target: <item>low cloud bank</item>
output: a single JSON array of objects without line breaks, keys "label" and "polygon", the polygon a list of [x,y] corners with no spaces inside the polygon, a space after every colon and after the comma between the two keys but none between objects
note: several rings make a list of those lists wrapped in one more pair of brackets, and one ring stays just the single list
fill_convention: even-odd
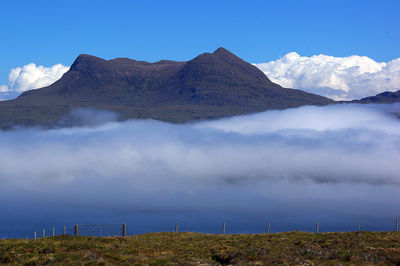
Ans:
[{"label": "low cloud bank", "polygon": [[117,113],[109,111],[86,108],[78,108],[72,110],[69,114],[63,117],[53,125],[51,125],[55,128],[66,127],[92,127],[99,126],[106,123],[113,122],[117,122],[122,120],[122,117]]},{"label": "low cloud bank", "polygon": [[210,182],[214,184],[232,184],[253,183],[259,180],[288,180],[292,182],[391,184],[395,185],[400,184],[398,175],[400,168],[395,162],[400,160],[400,121],[393,113],[400,113],[400,104],[391,105],[337,105],[322,107],[313,107],[309,106],[281,111],[270,111],[256,114],[191,124],[177,125],[149,120],[134,120],[123,122],[117,122],[118,116],[112,112],[83,109],[76,110],[61,120],[61,124],[75,127],[50,130],[28,129],[16,131],[2,132],[0,136],[2,165],[0,169],[0,176],[7,181],[30,187],[30,183],[47,183],[72,182],[90,176],[97,177],[101,180],[112,180],[116,177],[125,178],[130,182],[152,187],[156,184],[170,183],[174,179],[173,185],[196,182]]},{"label": "low cloud bank", "polygon": [[313,93],[325,96],[335,100],[352,100],[374,95],[386,91],[395,91],[400,90],[400,57],[389,62],[377,62],[370,58],[363,56],[336,57],[325,55],[316,55],[309,57],[301,56],[295,52],[291,52],[277,60],[265,63],[253,64],[261,70],[274,82],[286,87],[304,90]]},{"label": "low cloud bank", "polygon": [[[42,200],[53,204],[57,202],[81,208],[109,208],[130,213],[148,211],[164,212],[179,211],[220,211],[246,214],[250,212],[274,212],[300,210],[314,212],[350,213],[371,214],[368,208],[376,208],[375,217],[389,217],[393,214],[399,199],[400,171],[400,121],[393,113],[400,112],[400,104],[387,105],[337,105],[322,107],[307,107],[278,111],[273,111],[212,121],[178,125],[149,120],[136,120],[117,122],[113,113],[78,110],[71,117],[83,116],[74,127],[49,130],[43,130],[34,128],[0,132],[0,198],[5,202],[4,208],[17,201],[29,202]],[[101,123],[85,125],[82,121],[90,121],[90,117],[102,117]]]},{"label": "low cloud bank", "polygon": [[170,230],[177,220],[182,230],[210,232],[220,232],[219,223],[228,221],[228,232],[265,232],[265,218],[272,219],[273,231],[288,230],[312,230],[315,219],[321,220],[321,230],[353,230],[355,221],[361,218],[363,230],[392,230],[393,218],[398,215],[399,190],[400,122],[393,114],[400,111],[400,104],[387,105],[338,105],[322,107],[305,107],[280,111],[274,111],[190,124],[178,125],[149,120],[135,120],[119,122],[116,113],[83,109],[76,110],[59,122],[71,127],[46,130],[31,128],[0,132],[0,213],[0,237],[25,237],[25,233],[30,236],[36,231],[54,226],[58,229],[77,223],[129,223],[129,233]]}]

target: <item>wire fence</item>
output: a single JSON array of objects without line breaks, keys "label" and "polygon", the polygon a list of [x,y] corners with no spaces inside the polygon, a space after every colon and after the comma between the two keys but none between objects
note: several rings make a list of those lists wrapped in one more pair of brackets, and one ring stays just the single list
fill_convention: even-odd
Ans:
[{"label": "wire fence", "polygon": [[[98,237],[121,236],[127,236],[127,224],[102,224],[82,225],[76,224],[74,227],[74,236],[91,236]],[[44,237],[55,236],[55,227],[53,227],[52,230],[47,231],[44,229],[41,233],[34,232],[33,239]],[[393,229],[387,231],[399,231],[399,218],[395,218]],[[314,225],[314,233],[320,233],[320,222],[317,220]],[[221,229],[220,234],[226,234],[227,223],[223,222],[221,225]],[[270,233],[271,227],[271,221],[267,220],[265,233]],[[357,231],[361,231],[360,221],[358,219],[354,229]],[[177,222],[175,225],[175,232],[179,232],[179,225]],[[67,228],[68,227],[64,226],[64,235],[67,235]],[[28,239],[28,236],[25,237]]]},{"label": "wire fence", "polygon": [[77,225],[79,224],[75,225],[75,236],[95,236],[99,237],[112,236],[126,236],[126,224],[107,224],[85,225]]}]

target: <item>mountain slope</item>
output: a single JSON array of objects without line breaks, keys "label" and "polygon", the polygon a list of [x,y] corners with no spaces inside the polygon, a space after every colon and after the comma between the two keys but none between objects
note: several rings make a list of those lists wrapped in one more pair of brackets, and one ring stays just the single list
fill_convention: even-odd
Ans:
[{"label": "mountain slope", "polygon": [[73,108],[84,107],[104,109],[119,112],[124,118],[155,119],[177,123],[200,119],[207,119],[263,111],[273,109],[282,109],[307,105],[324,105],[334,102],[324,97],[297,90],[284,88],[272,82],[256,67],[244,61],[230,52],[223,48],[219,48],[213,53],[204,53],[187,62],[179,62],[163,60],[155,63],[151,63],[124,58],[105,60],[91,55],[80,55],[74,62],[69,71],[64,74],[62,78],[50,86],[35,90],[27,91],[14,100],[0,102],[0,127],[4,128],[17,125],[34,125],[51,123],[67,113]]}]

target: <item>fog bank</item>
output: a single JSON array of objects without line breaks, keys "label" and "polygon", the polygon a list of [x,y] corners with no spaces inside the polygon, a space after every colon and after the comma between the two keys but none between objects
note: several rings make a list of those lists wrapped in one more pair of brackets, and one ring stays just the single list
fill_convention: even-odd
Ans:
[{"label": "fog bank", "polygon": [[[90,217],[97,220],[115,220],[115,212],[124,219],[144,213],[156,213],[166,219],[176,219],[185,213],[192,213],[187,217],[203,217],[208,213],[217,220],[237,216],[238,232],[254,223],[246,218],[254,216],[261,220],[268,216],[274,216],[276,220],[284,220],[295,214],[297,221],[324,217],[333,223],[356,217],[369,217],[373,219],[388,219],[397,215],[399,195],[400,171],[400,120],[392,113],[400,111],[400,104],[386,105],[335,105],[323,107],[304,107],[279,111],[272,111],[211,121],[177,125],[150,120],[132,120],[118,123],[118,116],[104,111],[76,110],[63,122],[73,127],[48,130],[33,128],[0,132],[0,198],[4,204],[0,208],[3,213],[9,213],[13,219],[20,220],[26,210],[39,203],[44,216],[59,219],[64,216],[56,212],[57,206],[64,206],[65,210],[79,210],[72,219],[91,222],[89,214],[95,210],[108,214]],[[6,224],[8,220],[1,220],[0,224]],[[72,121],[78,121],[75,127]]]}]

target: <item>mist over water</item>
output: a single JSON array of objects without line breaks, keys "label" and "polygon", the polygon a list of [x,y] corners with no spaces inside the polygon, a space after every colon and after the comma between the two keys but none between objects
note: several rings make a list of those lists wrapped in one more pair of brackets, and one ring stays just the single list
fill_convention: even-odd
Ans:
[{"label": "mist over water", "polygon": [[181,230],[216,233],[220,231],[222,222],[227,221],[227,233],[252,232],[265,232],[267,219],[271,220],[271,231],[296,230],[313,231],[315,220],[320,220],[320,231],[354,230],[357,220],[361,220],[361,230],[393,230],[395,217],[399,216],[400,184],[400,120],[393,113],[400,113],[400,105],[343,105],[320,107],[309,106],[279,111],[271,111],[217,120],[177,125],[151,120],[133,120],[121,122],[116,114],[104,111],[77,109],[60,121],[60,125],[71,127],[51,129],[29,128],[0,132],[0,237],[24,237],[55,225],[60,234],[65,224],[72,234],[72,224],[99,223],[127,223],[129,234],[156,231],[172,231],[175,223],[179,222]]}]

